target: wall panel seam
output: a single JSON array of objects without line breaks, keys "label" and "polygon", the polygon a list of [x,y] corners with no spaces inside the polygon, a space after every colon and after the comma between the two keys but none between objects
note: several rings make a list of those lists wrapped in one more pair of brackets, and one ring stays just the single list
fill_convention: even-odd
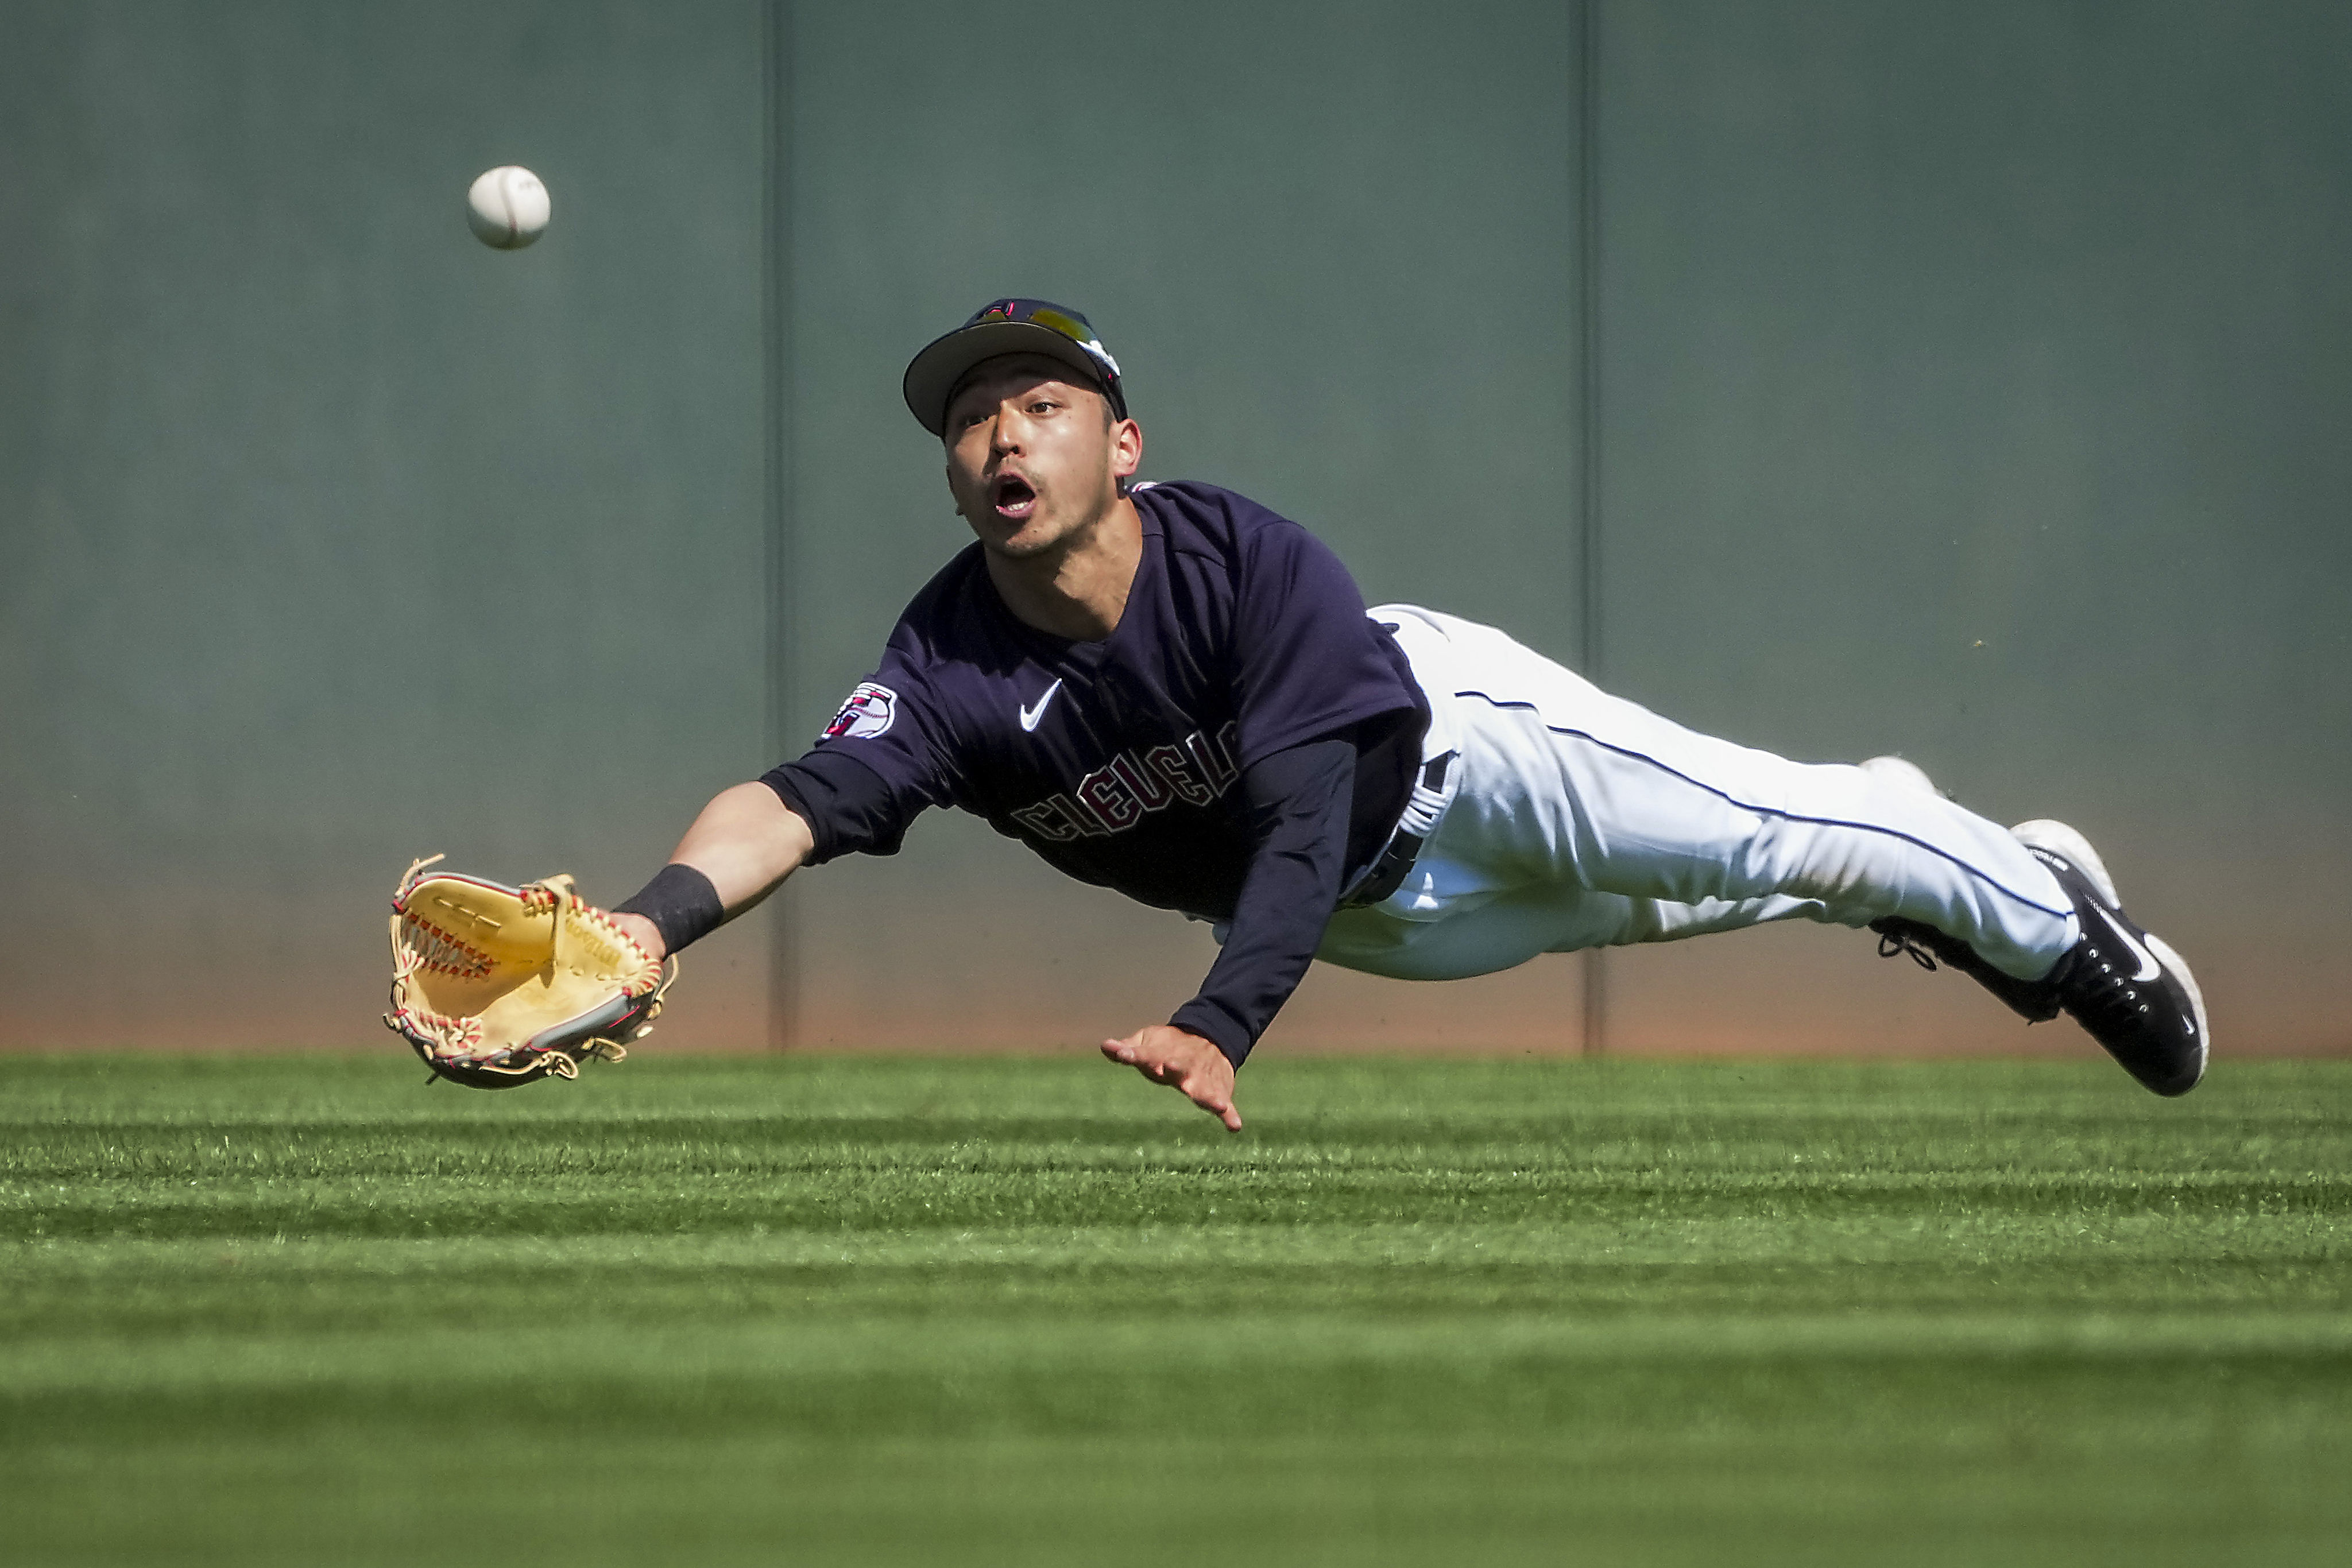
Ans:
[{"label": "wall panel seam", "polygon": [[[798,620],[793,601],[793,423],[792,315],[793,307],[792,149],[793,9],[791,0],[762,0],[761,290],[764,553],[765,758],[770,762],[783,758],[793,716]],[[792,899],[779,893],[769,916],[766,1042],[774,1050],[788,1050],[797,1041],[800,1008],[798,956]]]},{"label": "wall panel seam", "polygon": [[[1577,16],[1576,330],[1579,480],[1576,512],[1580,662],[1585,677],[1597,683],[1602,675],[1601,498],[1601,224],[1600,110],[1601,0],[1579,0]],[[1605,1049],[1606,961],[1602,949],[1591,948],[1582,957],[1582,1052],[1596,1056]]]}]

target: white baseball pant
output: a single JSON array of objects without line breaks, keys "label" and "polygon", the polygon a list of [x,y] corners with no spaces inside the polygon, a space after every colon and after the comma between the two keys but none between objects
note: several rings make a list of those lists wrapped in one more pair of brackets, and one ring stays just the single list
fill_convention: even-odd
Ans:
[{"label": "white baseball pant", "polygon": [[1346,967],[1408,980],[1453,978],[1510,968],[1541,953],[1670,940],[1796,917],[1859,927],[1882,915],[1906,915],[1965,941],[1993,967],[2022,979],[2042,977],[2079,936],[2069,897],[2008,830],[1935,796],[1848,765],[1805,765],[1697,734],[1601,690],[1495,629],[1411,605],[1381,605],[1370,613],[1394,628],[1433,711],[1423,758],[1455,753],[1442,791],[1416,790],[1405,824],[1426,840],[1403,883],[1382,903],[1334,915],[1318,957]]}]

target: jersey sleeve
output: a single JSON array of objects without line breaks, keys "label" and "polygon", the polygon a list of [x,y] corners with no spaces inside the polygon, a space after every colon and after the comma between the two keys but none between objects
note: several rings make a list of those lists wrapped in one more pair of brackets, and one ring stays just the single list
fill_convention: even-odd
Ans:
[{"label": "jersey sleeve", "polygon": [[849,852],[896,854],[907,829],[925,809],[954,801],[956,775],[946,737],[950,728],[921,676],[901,654],[894,635],[892,650],[874,676],[855,687],[813,748],[800,758],[771,769],[761,779],[810,827],[815,842],[809,863],[820,863]]},{"label": "jersey sleeve", "polygon": [[1334,737],[1271,754],[1248,768],[1243,780],[1257,844],[1219,956],[1195,997],[1171,1016],[1171,1024],[1212,1041],[1237,1069],[1302,979],[1314,956],[1341,891],[1356,758],[1352,744]]},{"label": "jersey sleeve", "polygon": [[1272,754],[1307,742],[1338,736],[1377,716],[1418,706],[1417,698],[1383,648],[1357,585],[1335,553],[1302,527],[1267,513],[1265,522],[1243,537],[1234,612],[1239,764],[1245,768]]}]

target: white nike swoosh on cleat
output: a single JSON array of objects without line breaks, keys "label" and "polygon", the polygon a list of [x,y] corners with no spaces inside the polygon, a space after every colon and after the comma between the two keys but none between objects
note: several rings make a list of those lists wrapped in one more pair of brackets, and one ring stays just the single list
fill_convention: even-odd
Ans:
[{"label": "white nike swoosh on cleat", "polygon": [[2161,972],[2160,966],[2147,947],[2134,937],[2109,911],[2094,903],[2093,907],[2116,935],[2136,956],[2140,967],[2139,971],[2131,977],[2136,983],[2156,979]]},{"label": "white nike swoosh on cleat", "polygon": [[1024,706],[1020,710],[1020,724],[1024,732],[1034,732],[1048,706],[1064,683],[1058,677],[1048,688],[1033,707]]}]

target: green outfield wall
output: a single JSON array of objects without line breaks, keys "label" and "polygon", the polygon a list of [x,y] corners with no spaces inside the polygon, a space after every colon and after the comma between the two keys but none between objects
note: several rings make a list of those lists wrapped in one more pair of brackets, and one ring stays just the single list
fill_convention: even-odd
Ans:
[{"label": "green outfield wall", "polygon": [[[2352,1050],[2336,999],[2352,871],[2352,13],[2324,5],[1662,3],[1066,5],[50,4],[15,0],[0,10],[0,820],[9,854],[0,935],[5,1046],[392,1044],[380,1027],[385,894],[415,854],[517,880],[564,869],[605,900],[634,889],[708,794],[801,748],[870,663],[898,607],[966,537],[897,382],[911,350],[994,295],[1044,294],[1086,309],[1124,363],[1151,475],[1231,484],[1303,520],[1342,551],[1368,591],[1494,621],[1632,697],[1730,738],[1817,760],[1900,751],[1989,814],[2072,820],[2105,848],[2132,906],[2198,963],[2224,1052]],[[829,865],[690,955],[661,1040],[692,1047],[1071,1047],[1166,1016],[1210,959],[1202,929],[1062,881],[974,821],[934,817],[895,859]],[[2024,1033],[1964,981],[1878,960],[1856,933],[1784,928],[1419,988],[1318,969],[1267,1049],[2084,1051],[2065,1026]],[[536,248],[493,254],[465,230],[466,183],[508,161],[547,178],[556,219]]]}]

